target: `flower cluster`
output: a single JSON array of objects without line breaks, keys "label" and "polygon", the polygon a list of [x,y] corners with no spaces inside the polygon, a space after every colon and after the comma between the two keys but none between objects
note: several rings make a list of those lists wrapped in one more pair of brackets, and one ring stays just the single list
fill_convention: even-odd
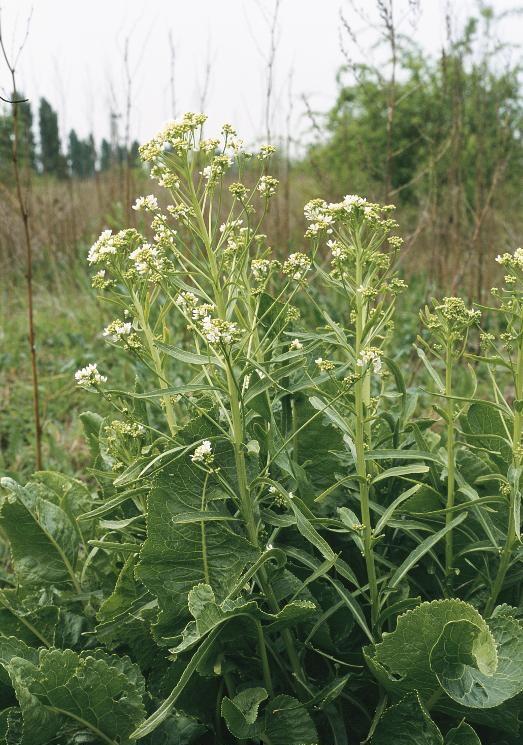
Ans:
[{"label": "flower cluster", "polygon": [[179,189],[180,185],[179,177],[167,167],[156,164],[151,169],[151,177],[157,181],[159,185],[169,189]]},{"label": "flower cluster", "polygon": [[214,185],[227,171],[233,164],[233,159],[226,155],[218,155],[213,158],[212,162],[203,169],[201,173],[205,179],[207,179],[210,185]]},{"label": "flower cluster", "polygon": [[519,279],[523,279],[523,248],[520,247],[515,250],[514,254],[506,253],[496,256],[496,261],[508,271],[508,274],[504,278],[506,284],[513,284]]},{"label": "flower cluster", "polygon": [[461,337],[464,331],[479,321],[481,315],[480,311],[467,308],[463,300],[457,297],[446,297],[440,302],[434,304],[434,313],[427,314],[426,319],[426,325],[428,329],[435,330],[441,330],[457,337]]},{"label": "flower cluster", "polygon": [[375,374],[381,374],[382,370],[382,353],[379,349],[373,348],[369,348],[361,351],[359,356],[355,364],[360,367],[365,368],[370,365],[371,365]]},{"label": "flower cluster", "polygon": [[142,158],[145,162],[152,161],[158,158],[167,150],[172,150],[178,154],[185,152],[190,149],[195,131],[203,125],[207,118],[205,114],[197,114],[189,112],[185,114],[180,120],[167,123],[163,129],[151,140],[140,147],[139,151]]},{"label": "flower cluster", "polygon": [[119,420],[113,420],[109,426],[105,427],[106,432],[122,436],[126,436],[135,439],[141,436],[145,433],[145,429],[143,425],[137,422],[127,422]]},{"label": "flower cluster", "polygon": [[200,322],[200,327],[202,334],[209,344],[215,344],[220,343],[228,345],[232,344],[238,337],[239,331],[236,323],[211,317],[210,315],[204,315]]},{"label": "flower cluster", "polygon": [[457,360],[464,351],[463,346],[468,334],[468,330],[479,322],[481,316],[480,311],[467,308],[463,300],[456,297],[446,297],[439,301],[434,301],[431,310],[427,307],[420,312],[421,321],[436,341],[432,350],[442,351],[446,348]]},{"label": "flower cluster", "polygon": [[142,345],[139,338],[138,334],[133,330],[132,323],[128,321],[121,321],[120,319],[116,319],[105,328],[103,332],[103,336],[108,338],[115,343],[120,342],[124,343],[125,348],[135,350],[140,349]]},{"label": "flower cluster", "polygon": [[177,220],[184,225],[188,225],[191,217],[195,214],[193,208],[183,203],[180,203],[176,205],[167,205],[167,212],[176,220]]},{"label": "flower cluster", "polygon": [[132,207],[133,210],[138,211],[155,212],[158,208],[158,201],[156,197],[152,195],[138,197]]},{"label": "flower cluster", "polygon": [[106,275],[107,274],[105,269],[101,269],[93,276],[92,281],[92,287],[96,289],[104,290],[114,285],[114,281],[108,278]]},{"label": "flower cluster", "polygon": [[306,233],[306,237],[315,237],[324,232],[331,235],[335,224],[347,223],[353,220],[358,220],[374,228],[379,228],[385,232],[397,228],[397,223],[389,218],[389,213],[394,209],[394,205],[384,205],[368,202],[365,198],[355,195],[346,195],[342,201],[337,203],[328,203],[320,199],[315,199],[306,204],[304,210],[305,217],[310,224]]},{"label": "flower cluster", "polygon": [[115,256],[127,253],[130,247],[140,241],[144,240],[142,236],[134,229],[130,229],[122,230],[115,234],[109,229],[103,231],[97,240],[89,250],[87,259],[90,264],[102,264],[109,265]]},{"label": "flower cluster", "polygon": [[257,158],[261,160],[266,160],[270,158],[276,151],[276,147],[268,144],[260,147]]},{"label": "flower cluster", "polygon": [[202,463],[206,465],[210,465],[214,459],[211,442],[208,440],[204,440],[195,450],[191,457],[191,461],[194,463]]},{"label": "flower cluster", "polygon": [[107,377],[100,374],[98,370],[97,363],[89,363],[87,366],[76,371],[75,376],[75,380],[78,385],[85,388],[90,389],[96,388],[98,386],[107,381]]},{"label": "flower cluster", "polygon": [[144,243],[133,251],[129,257],[134,264],[134,268],[139,275],[145,276],[154,281],[158,281],[162,276],[166,270],[167,264],[165,257],[160,248],[149,243]]},{"label": "flower cluster", "polygon": [[261,196],[267,199],[275,195],[277,188],[278,184],[278,180],[271,176],[265,175],[260,178],[257,188]]},{"label": "flower cluster", "polygon": [[300,281],[311,268],[311,261],[304,253],[296,252],[289,255],[288,259],[283,263],[283,273],[290,276],[293,280]]},{"label": "flower cluster", "polygon": [[176,241],[177,231],[166,224],[164,217],[158,215],[153,218],[151,225],[154,232],[154,240],[158,245],[167,250],[172,251],[176,251]]},{"label": "flower cluster", "polygon": [[119,341],[124,337],[128,335],[132,332],[132,326],[131,322],[124,322],[118,319],[116,319],[104,329],[103,334],[104,337],[107,337],[116,342]]},{"label": "flower cluster", "polygon": [[328,360],[324,360],[324,359],[320,357],[315,360],[315,362],[316,366],[323,372],[327,372],[333,370],[335,366],[333,362]]},{"label": "flower cluster", "polygon": [[263,283],[269,276],[272,271],[281,264],[276,260],[264,259],[253,259],[251,262],[251,270],[254,281],[259,284]]},{"label": "flower cluster", "polygon": [[303,348],[303,344],[299,341],[300,340],[296,338],[291,342],[290,347],[290,349],[294,351],[301,351]]}]

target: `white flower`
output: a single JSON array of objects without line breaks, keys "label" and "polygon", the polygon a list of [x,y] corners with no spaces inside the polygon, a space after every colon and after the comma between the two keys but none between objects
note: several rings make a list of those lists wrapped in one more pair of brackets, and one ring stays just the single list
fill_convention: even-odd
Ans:
[{"label": "white flower", "polygon": [[380,374],[382,370],[382,366],[381,351],[374,349],[361,350],[359,357],[356,362],[357,365],[361,367],[365,367],[371,363],[373,370],[376,374]]},{"label": "white flower", "polygon": [[267,278],[270,272],[273,265],[272,261],[268,259],[253,259],[251,262],[251,269],[253,277],[256,282],[261,282]]},{"label": "white flower", "polygon": [[214,456],[212,452],[212,446],[210,440],[204,440],[195,450],[191,457],[191,461],[196,463],[201,462],[207,464],[213,463]]},{"label": "white flower", "polygon": [[115,320],[104,329],[103,334],[104,337],[109,337],[112,341],[117,342],[122,338],[132,333],[132,326],[131,322],[123,322],[120,320]]},{"label": "white flower", "polygon": [[148,212],[152,212],[158,210],[158,201],[156,197],[152,195],[138,197],[132,207],[133,210],[138,211],[143,210]]},{"label": "white flower", "polygon": [[301,280],[306,273],[311,267],[311,261],[306,255],[300,252],[296,252],[289,255],[283,266],[283,273],[290,276],[297,281]]},{"label": "white flower", "polygon": [[193,293],[188,291],[184,291],[178,295],[175,302],[184,312],[188,307],[191,308],[197,305],[198,301],[197,296]]},{"label": "white flower", "polygon": [[117,249],[114,243],[112,230],[108,229],[103,231],[95,243],[90,248],[87,259],[90,264],[98,263],[103,260],[104,257],[109,254],[116,254]]},{"label": "white flower", "polygon": [[277,489],[274,485],[270,485],[268,490],[269,492],[269,493],[273,494],[277,493],[278,490]]},{"label": "white flower", "polygon": [[334,367],[334,363],[320,357],[315,360],[315,363],[322,372],[327,372],[333,369]]},{"label": "white flower", "polygon": [[268,198],[274,195],[279,182],[276,178],[266,175],[260,178],[257,189],[263,197]]},{"label": "white flower", "polygon": [[144,243],[130,254],[130,258],[134,263],[135,268],[138,273],[142,275],[152,274],[155,278],[161,275],[165,268],[165,260],[158,248],[148,243]]},{"label": "white flower", "polygon": [[76,383],[81,387],[92,388],[107,381],[107,377],[100,374],[97,367],[97,363],[89,363],[87,366],[76,371],[75,376]]},{"label": "white flower", "polygon": [[303,344],[296,338],[291,342],[290,347],[292,350],[296,350],[296,351],[304,349],[303,348]]}]

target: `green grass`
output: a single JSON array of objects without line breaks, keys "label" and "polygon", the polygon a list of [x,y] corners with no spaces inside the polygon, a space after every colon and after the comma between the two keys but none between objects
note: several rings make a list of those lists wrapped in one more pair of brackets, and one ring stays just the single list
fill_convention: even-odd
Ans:
[{"label": "green grass", "polygon": [[[87,268],[82,262],[73,270],[63,273],[60,284],[55,281],[56,277],[43,275],[42,268],[37,269],[34,294],[36,337],[39,374],[39,385],[43,434],[43,459],[45,468],[55,469],[74,475],[85,475],[90,459],[78,413],[93,407],[103,415],[103,402],[98,396],[95,401],[90,394],[74,384],[74,371],[95,360],[106,370],[120,368],[126,363],[101,338],[103,327],[110,320],[107,309],[100,306],[95,292],[89,285]],[[27,336],[27,300],[25,284],[21,281],[3,288],[0,307],[0,473],[25,477],[34,470],[34,430],[30,360]]]}]

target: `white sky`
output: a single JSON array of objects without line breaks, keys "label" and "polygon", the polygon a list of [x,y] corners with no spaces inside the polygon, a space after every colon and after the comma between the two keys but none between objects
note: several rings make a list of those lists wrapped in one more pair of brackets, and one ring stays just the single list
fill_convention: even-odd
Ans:
[{"label": "white sky", "polygon": [[[230,120],[248,142],[263,136],[271,19],[275,0],[0,0],[4,36],[9,47],[16,48],[25,32],[26,18],[33,8],[29,37],[18,64],[19,86],[34,101],[44,95],[59,111],[62,130],[73,128],[82,136],[93,130],[97,139],[108,135],[110,107],[124,115],[126,97],[124,55],[125,41],[129,39],[129,66],[132,78],[131,138],[144,139],[154,134],[171,115],[169,31],[175,46],[176,113],[200,109],[207,65],[210,69],[205,107],[213,125]],[[347,15],[365,48],[372,41],[361,20],[352,15],[348,0],[281,0],[275,60],[272,131],[283,133],[291,99],[293,104],[292,127],[296,140],[305,129],[303,94],[307,96],[314,110],[327,110],[336,96],[336,73],[344,59],[340,47],[340,8]],[[427,54],[437,52],[445,40],[445,9],[449,7],[457,25],[475,5],[474,0],[419,0],[420,12],[416,26],[404,16],[410,0],[394,0],[401,31],[417,39]],[[523,37],[523,17],[507,19],[500,28],[503,40],[514,42]],[[516,5],[508,0],[490,0],[496,11],[503,11]],[[355,0],[375,18],[374,0]],[[0,79],[4,94],[9,91],[5,70],[0,65]],[[352,54],[359,60],[361,56],[345,37]],[[292,70],[292,88],[289,96],[289,77]],[[123,115],[119,127],[123,136]]]}]

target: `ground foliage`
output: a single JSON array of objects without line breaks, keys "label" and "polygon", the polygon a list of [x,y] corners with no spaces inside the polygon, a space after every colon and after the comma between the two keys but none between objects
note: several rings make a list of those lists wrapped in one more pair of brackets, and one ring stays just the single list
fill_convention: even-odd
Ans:
[{"label": "ground foliage", "polygon": [[[260,226],[279,184],[268,174],[273,147],[248,154],[229,124],[215,141],[202,138],[203,115],[188,114],[141,148],[153,176],[169,190],[172,204],[162,213],[154,196],[140,198],[134,206],[154,230],[150,243],[136,229],[104,233],[88,253],[96,287],[116,311],[104,334],[116,354],[128,355],[137,372],[134,385],[120,390],[94,362],[76,373],[77,384],[98,394],[113,415],[85,412],[82,419],[93,462],[88,483],[45,470],[24,485],[3,477],[0,526],[4,549],[0,598],[0,741],[14,745],[145,742],[159,745],[249,742],[271,745],[352,745],[359,742],[512,745],[521,741],[520,714],[523,685],[520,540],[521,418],[523,407],[522,250],[498,257],[507,274],[489,309],[470,309],[458,298],[446,298],[423,310],[416,348],[432,390],[413,387],[391,343],[396,295],[406,289],[393,268],[401,243],[390,209],[351,195],[332,205],[317,199],[305,206],[308,245],[281,262],[273,259]],[[478,398],[475,372],[480,364],[493,384],[491,397]],[[253,188],[242,184],[243,169],[255,159],[260,176]],[[499,333],[481,332],[482,312],[494,318]],[[418,396],[431,400],[434,416],[420,415]],[[456,376],[465,376],[467,393],[456,395]],[[469,335],[481,340],[481,353],[470,351]]]}]

